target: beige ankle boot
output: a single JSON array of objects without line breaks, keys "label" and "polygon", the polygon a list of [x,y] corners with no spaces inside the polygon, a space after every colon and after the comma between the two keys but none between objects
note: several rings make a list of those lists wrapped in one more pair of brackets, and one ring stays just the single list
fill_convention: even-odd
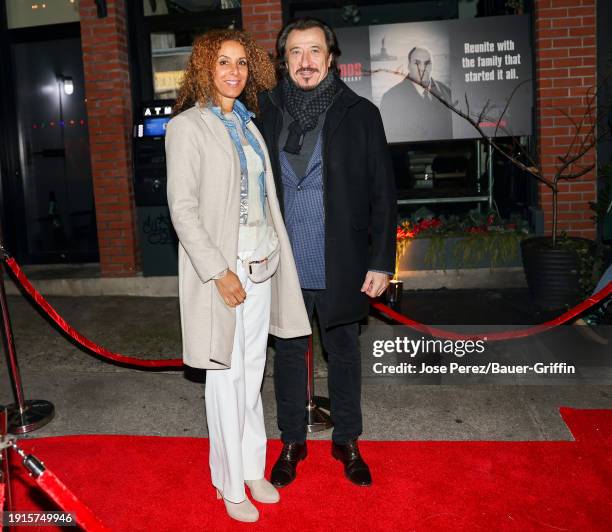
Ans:
[{"label": "beige ankle boot", "polygon": [[267,504],[277,503],[280,499],[279,493],[273,485],[264,478],[260,479],[254,480],[245,480],[245,483],[249,489],[254,500],[263,503],[269,503]]},{"label": "beige ankle boot", "polygon": [[[241,522],[256,522],[259,517],[259,513],[257,509],[248,498],[239,503],[234,503],[223,498],[223,500],[227,513],[231,518]],[[219,490],[217,490],[217,499],[222,499],[223,497]]]}]

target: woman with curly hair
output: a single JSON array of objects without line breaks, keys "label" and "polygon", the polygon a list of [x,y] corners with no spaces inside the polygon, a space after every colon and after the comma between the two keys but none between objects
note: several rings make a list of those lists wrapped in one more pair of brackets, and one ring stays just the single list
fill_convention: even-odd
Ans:
[{"label": "woman with curly hair", "polygon": [[264,477],[266,442],[261,395],[268,331],[281,338],[308,335],[310,330],[288,237],[283,223],[266,146],[252,119],[257,108],[257,93],[275,86],[274,70],[268,55],[247,33],[233,30],[214,30],[197,39],[189,61],[172,120],[168,123],[166,137],[169,207],[174,227],[179,238],[179,293],[184,361],[187,366],[206,369],[205,399],[210,446],[210,466],[212,483],[231,518],[250,523],[258,519],[258,511],[246,495],[245,484],[254,500],[272,504],[279,500],[278,492]]}]

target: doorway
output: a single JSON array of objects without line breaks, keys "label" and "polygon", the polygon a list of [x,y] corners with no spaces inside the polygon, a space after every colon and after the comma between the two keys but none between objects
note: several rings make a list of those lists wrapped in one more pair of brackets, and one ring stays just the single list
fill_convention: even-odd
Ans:
[{"label": "doorway", "polygon": [[98,260],[96,222],[91,172],[80,38],[25,42],[12,45],[20,172],[25,226],[18,232],[28,260],[33,263],[85,262]]}]

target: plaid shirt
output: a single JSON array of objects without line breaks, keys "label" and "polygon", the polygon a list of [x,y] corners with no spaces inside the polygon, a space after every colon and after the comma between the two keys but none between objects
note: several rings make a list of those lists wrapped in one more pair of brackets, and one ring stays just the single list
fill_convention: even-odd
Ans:
[{"label": "plaid shirt", "polygon": [[326,289],[325,268],[325,219],[323,194],[322,133],[319,136],[304,177],[300,178],[296,174],[284,151],[280,150],[281,175],[283,186],[283,192],[285,223],[292,247],[301,287],[305,289]]}]

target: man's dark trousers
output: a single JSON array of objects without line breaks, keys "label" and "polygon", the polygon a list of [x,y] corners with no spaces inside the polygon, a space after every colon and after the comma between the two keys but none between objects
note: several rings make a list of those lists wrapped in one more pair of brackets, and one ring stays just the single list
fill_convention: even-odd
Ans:
[{"label": "man's dark trousers", "polygon": [[[361,358],[358,340],[359,324],[356,322],[327,329],[321,324],[321,338],[323,346],[328,355],[328,382],[332,419],[334,423],[332,438],[335,443],[342,444],[357,437],[362,433],[361,394]],[[308,347],[308,336],[289,339],[275,338],[276,353],[274,363],[274,373],[278,420],[282,442],[304,442],[306,437],[306,402],[307,370],[305,360],[305,354]],[[305,304],[311,324],[315,309],[320,322],[324,323],[324,290],[302,290]]]}]

